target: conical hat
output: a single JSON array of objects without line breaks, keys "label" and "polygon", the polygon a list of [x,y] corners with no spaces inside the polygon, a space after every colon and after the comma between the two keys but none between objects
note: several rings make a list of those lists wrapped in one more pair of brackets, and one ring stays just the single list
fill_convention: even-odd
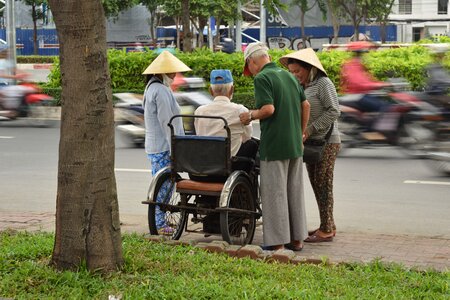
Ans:
[{"label": "conical hat", "polygon": [[287,63],[289,58],[292,58],[309,64],[315,67],[321,71],[326,75],[328,75],[327,74],[316,54],[314,50],[311,48],[306,48],[286,55],[280,58],[280,63],[286,67],[289,65]]},{"label": "conical hat", "polygon": [[155,59],[153,61],[146,69],[142,74],[163,74],[192,71],[188,66],[187,66],[180,60],[173,55],[169,51],[165,50]]}]

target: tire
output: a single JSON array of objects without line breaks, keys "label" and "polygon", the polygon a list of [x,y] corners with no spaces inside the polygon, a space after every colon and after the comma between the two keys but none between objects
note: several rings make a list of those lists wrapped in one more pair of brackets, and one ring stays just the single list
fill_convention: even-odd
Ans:
[{"label": "tire", "polygon": [[[245,214],[237,212],[221,211],[220,216],[220,223],[223,240],[230,244],[241,245],[251,244],[254,236],[256,225],[256,214]],[[245,209],[252,212],[256,212],[255,200],[252,191],[251,185],[248,179],[242,176],[240,176],[232,183],[227,201],[227,208]]]},{"label": "tire", "polygon": [[[187,218],[187,214],[184,210],[178,211],[171,211],[162,209],[166,212],[164,218],[167,225],[168,225],[175,230],[172,234],[164,235],[169,237],[174,240],[178,240],[181,236],[186,223]],[[164,184],[169,184],[169,190],[172,191],[169,199],[165,199],[164,203],[173,205],[177,205],[182,201],[181,196],[176,190],[176,182],[172,180],[170,172],[168,172],[163,174],[159,179],[156,185],[152,199],[158,199],[157,197]],[[150,234],[155,235],[159,235],[157,226],[156,221],[156,205],[148,205],[148,222]],[[149,200],[149,196],[147,200]]]},{"label": "tire", "polygon": [[359,126],[353,122],[344,120],[344,118],[340,118],[338,122],[338,126],[340,134],[341,142],[341,150],[340,150],[338,155],[343,156],[341,155],[345,155],[348,149],[354,148],[357,143],[357,142],[354,137],[355,135],[356,137]]},{"label": "tire", "polygon": [[[450,176],[450,140],[444,141],[436,142],[430,150],[427,155],[426,163],[434,172],[440,174],[438,175]],[[444,137],[447,138],[449,137]]]},{"label": "tire", "polygon": [[429,167],[433,170],[440,175],[446,176],[450,176],[450,161],[446,161],[434,159],[427,159],[426,162]]},{"label": "tire", "polygon": [[435,133],[430,129],[423,125],[418,122],[407,122],[402,125],[399,130],[398,140],[397,144],[401,147],[402,151],[412,158],[424,158],[429,148],[433,143],[435,138]]},{"label": "tire", "polygon": [[31,126],[36,127],[52,127],[56,121],[51,117],[51,111],[50,101],[40,101],[30,104],[29,104],[28,108],[27,121]]}]

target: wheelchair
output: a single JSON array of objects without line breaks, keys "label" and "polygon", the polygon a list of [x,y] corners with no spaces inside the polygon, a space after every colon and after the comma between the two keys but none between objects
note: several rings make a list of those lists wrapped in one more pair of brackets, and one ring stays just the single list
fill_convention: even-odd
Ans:
[{"label": "wheelchair", "polygon": [[[161,169],[152,179],[147,196],[147,200],[141,203],[148,205],[148,220],[149,230],[152,235],[162,234],[176,240],[180,238],[183,231],[201,233],[206,236],[215,235],[221,235],[223,240],[231,244],[240,245],[251,244],[253,239],[257,221],[261,216],[259,188],[259,168],[254,159],[243,157],[231,157],[230,153],[231,145],[231,134],[226,120],[222,117],[187,115],[175,115],[170,120],[168,125],[171,132],[171,166]],[[227,137],[187,135],[181,136],[174,134],[173,119],[180,118],[209,118],[222,120],[227,133]],[[165,222],[172,230],[168,233],[159,233],[156,222],[156,216],[158,209],[163,213]],[[246,170],[233,170],[233,166],[243,163],[247,166]],[[186,175],[195,175],[196,180],[188,179]],[[206,179],[200,181],[196,178]]]}]

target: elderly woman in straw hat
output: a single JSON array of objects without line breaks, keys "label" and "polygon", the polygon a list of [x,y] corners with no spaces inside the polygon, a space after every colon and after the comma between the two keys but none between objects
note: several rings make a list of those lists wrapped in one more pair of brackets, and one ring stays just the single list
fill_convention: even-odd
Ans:
[{"label": "elderly woman in straw hat", "polygon": [[[180,113],[180,108],[170,88],[171,83],[172,83],[177,72],[184,72],[192,70],[168,51],[163,51],[146,69],[143,74],[148,76],[148,82],[145,89],[143,103],[145,127],[145,150],[151,163],[152,171],[153,176],[161,169],[170,164],[170,130],[168,124],[171,117]],[[164,214],[156,207],[156,223],[159,233],[169,235],[173,234],[173,229],[169,227],[164,218]],[[176,118],[172,123],[174,127],[176,135],[185,135],[181,118]],[[163,187],[162,191],[159,195],[157,201],[160,201],[166,193],[170,192],[168,187]]]},{"label": "elderly woman in straw hat", "polygon": [[336,231],[333,215],[333,175],[336,158],[340,149],[340,138],[337,124],[337,120],[340,114],[338,99],[335,86],[327,76],[326,72],[313,49],[308,48],[295,52],[291,53],[280,58],[280,63],[287,67],[292,74],[296,77],[304,88],[306,97],[311,104],[310,115],[307,127],[304,134],[304,140],[309,138],[314,139],[323,139],[333,124],[332,133],[325,148],[323,158],[318,163],[312,164],[306,164],[309,177],[316,199],[318,205],[320,218],[320,228],[308,232],[308,237],[304,242],[328,242],[332,241]]}]

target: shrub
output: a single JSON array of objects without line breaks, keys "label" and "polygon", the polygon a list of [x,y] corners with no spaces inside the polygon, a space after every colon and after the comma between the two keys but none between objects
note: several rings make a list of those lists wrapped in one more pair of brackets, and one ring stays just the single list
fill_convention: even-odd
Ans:
[{"label": "shrub", "polygon": [[[425,73],[424,68],[433,59],[428,48],[418,45],[408,47],[375,51],[365,54],[364,61],[370,72],[380,80],[385,80],[388,76],[403,77],[408,80],[414,90],[424,88]],[[209,81],[209,75],[212,69],[230,69],[234,76],[236,95],[246,103],[253,97],[253,79],[242,75],[243,67],[243,54],[239,52],[231,54],[220,52],[213,52],[206,48],[195,49],[192,53],[176,52],[176,56],[190,67],[192,71],[186,73],[185,76],[197,76]],[[111,84],[113,89],[144,91],[146,77],[141,74],[157,55],[155,51],[137,52],[127,52],[123,50],[112,49],[107,52],[111,77]],[[319,52],[318,55],[331,80],[339,91],[340,75],[342,65],[352,54],[344,51],[333,50],[328,52]],[[59,67],[59,60],[55,59],[54,66],[49,77],[49,81],[45,86],[53,88],[60,87],[61,83]],[[270,50],[269,53],[274,61],[278,63],[279,58],[293,50]],[[444,64],[450,68],[450,58],[447,54]]]},{"label": "shrub", "polygon": [[17,56],[17,63],[24,64],[43,63],[54,63],[55,59],[57,59],[58,56],[41,56],[32,55],[28,56]]}]

